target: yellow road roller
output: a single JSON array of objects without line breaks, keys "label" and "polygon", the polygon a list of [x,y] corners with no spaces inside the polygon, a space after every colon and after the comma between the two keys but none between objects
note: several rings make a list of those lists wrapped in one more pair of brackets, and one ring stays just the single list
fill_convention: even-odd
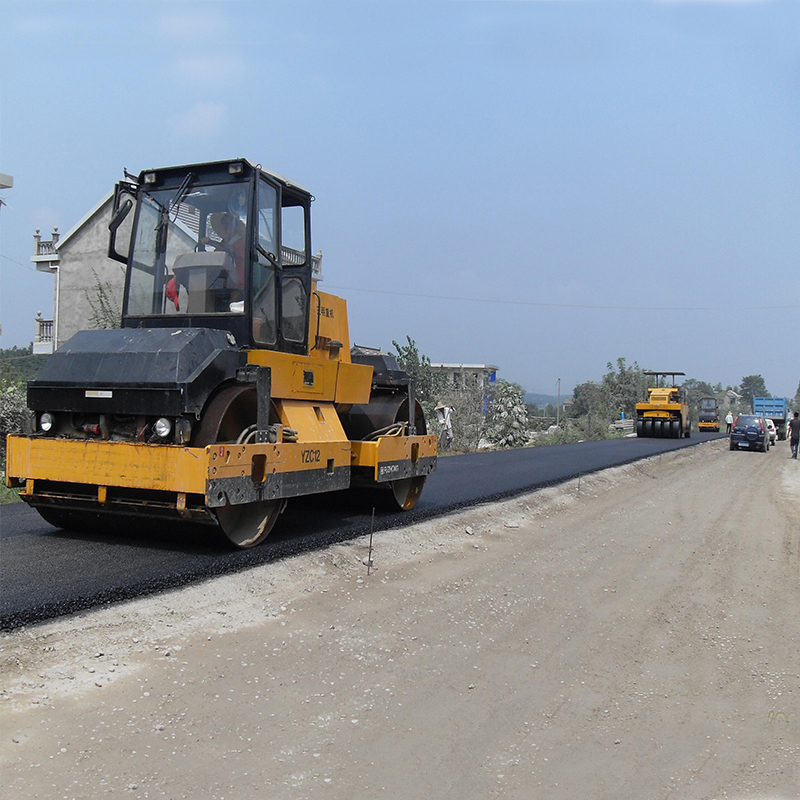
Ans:
[{"label": "yellow road roller", "polygon": [[121,329],[80,331],[52,355],[40,375],[28,385],[29,432],[8,437],[6,481],[51,524],[71,529],[103,528],[122,522],[145,525],[155,519],[217,526],[235,547],[257,546],[270,532],[289,498],[366,486],[382,492],[399,509],[412,509],[437,461],[437,437],[429,434],[412,383],[393,357],[373,348],[350,348],[346,300],[321,291],[321,254],[312,255],[310,214],[312,195],[303,188],[244,159],[147,170],[116,185],[108,255],[127,265]]},{"label": "yellow road roller", "polygon": [[[684,376],[684,372],[667,372],[645,371],[644,374],[654,377],[655,386],[648,389],[648,400],[636,404],[636,432],[638,437],[676,438],[691,437],[691,422],[684,390],[675,385],[675,376]],[[672,379],[668,385],[668,378]]]}]

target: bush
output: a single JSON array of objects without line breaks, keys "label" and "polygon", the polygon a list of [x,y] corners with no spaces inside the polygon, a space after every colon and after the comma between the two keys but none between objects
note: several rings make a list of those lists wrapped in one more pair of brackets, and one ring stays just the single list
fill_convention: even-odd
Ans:
[{"label": "bush", "polygon": [[13,384],[0,388],[0,455],[4,468],[6,452],[6,436],[11,433],[20,433],[27,429],[29,414],[26,403],[26,390],[19,385]]},{"label": "bush", "polygon": [[489,442],[497,446],[506,448],[523,446],[528,443],[529,438],[527,409],[523,401],[524,391],[520,385],[501,380],[494,384],[490,394],[486,425],[486,437]]}]

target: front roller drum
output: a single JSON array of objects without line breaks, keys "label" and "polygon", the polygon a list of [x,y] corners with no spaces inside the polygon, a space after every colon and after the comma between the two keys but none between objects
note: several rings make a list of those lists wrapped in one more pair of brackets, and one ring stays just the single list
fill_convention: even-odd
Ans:
[{"label": "front roller drum", "polygon": [[286,500],[273,500],[233,505],[229,504],[214,510],[220,527],[228,539],[235,547],[243,549],[257,546],[268,536],[286,505]]},{"label": "front roller drum", "polygon": [[[204,447],[211,444],[232,443],[242,439],[256,422],[257,404],[255,388],[251,386],[233,385],[223,389],[210,401],[203,414],[194,445]],[[241,549],[255,547],[266,539],[286,505],[286,499],[277,499],[241,504],[229,504],[212,510],[222,531],[232,545]],[[272,417],[276,412],[271,408],[270,422],[274,421]]]}]

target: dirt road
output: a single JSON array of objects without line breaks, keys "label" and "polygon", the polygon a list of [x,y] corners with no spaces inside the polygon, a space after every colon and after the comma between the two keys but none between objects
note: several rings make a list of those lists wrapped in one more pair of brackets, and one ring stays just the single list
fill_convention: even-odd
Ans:
[{"label": "dirt road", "polygon": [[6,635],[2,639],[2,769],[7,798],[49,798],[304,798],[605,798],[612,799],[800,798],[800,467],[783,443],[768,454],[729,452],[723,440],[613,470],[563,486],[379,536],[375,541],[374,570],[367,576],[367,541],[361,540],[169,594]]}]

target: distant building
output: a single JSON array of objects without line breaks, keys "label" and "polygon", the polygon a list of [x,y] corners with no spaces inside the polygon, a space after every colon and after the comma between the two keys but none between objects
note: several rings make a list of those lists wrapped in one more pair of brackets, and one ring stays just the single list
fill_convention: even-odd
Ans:
[{"label": "distant building", "polygon": [[78,331],[90,327],[93,311],[89,298],[96,295],[98,282],[105,285],[120,307],[124,283],[124,266],[107,257],[109,230],[114,193],[109,193],[92,209],[63,238],[55,228],[49,241],[43,240],[38,229],[34,235],[34,253],[31,260],[39,271],[54,275],[54,299],[52,316],[48,318],[37,315],[34,342],[34,353],[51,353]]},{"label": "distant building", "polygon": [[472,386],[479,386],[486,389],[496,381],[497,366],[488,364],[465,364],[431,363],[431,369],[434,373],[443,374],[447,377],[450,386],[455,389],[460,389]]},{"label": "distant building", "polygon": [[431,363],[432,372],[445,375],[449,386],[456,390],[479,387],[483,390],[483,399],[482,414],[487,414],[489,399],[489,390],[496,381],[497,366],[488,364],[463,364]]}]

